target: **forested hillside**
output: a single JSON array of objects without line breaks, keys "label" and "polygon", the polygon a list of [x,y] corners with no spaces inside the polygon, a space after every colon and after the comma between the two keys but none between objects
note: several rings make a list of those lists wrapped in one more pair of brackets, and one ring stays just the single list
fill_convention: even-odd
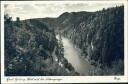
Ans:
[{"label": "forested hillside", "polygon": [[[109,75],[110,74],[123,74],[124,66],[123,68],[124,52],[124,7],[122,6],[119,7],[116,7],[112,8],[104,9],[100,11],[94,12],[75,12],[67,13],[69,12],[64,13],[59,17],[57,19],[54,24],[56,24],[57,30],[66,37],[72,40],[72,41],[75,45],[81,49],[82,53],[81,52],[82,57],[83,57],[89,61],[98,68],[102,68],[104,72],[102,74],[102,71],[94,71],[97,72],[92,74],[96,74],[99,73],[98,75],[104,74],[105,73]],[[95,70],[97,70],[96,67]]]},{"label": "forested hillside", "polygon": [[[58,18],[49,20],[45,21],[46,22],[52,25],[52,28],[54,28],[56,32],[57,33],[61,34],[65,37],[70,39],[76,46],[80,48],[82,52],[81,55],[84,58],[88,60],[91,64],[95,66],[95,70],[90,73],[92,75],[101,75],[106,74],[104,75],[114,74],[112,75],[119,74],[123,74],[124,70],[124,6],[119,6],[115,7],[106,9],[103,9],[99,11],[93,12],[88,12],[84,11],[78,12],[66,12],[59,16]],[[39,19],[42,21],[45,19]]]},{"label": "forested hillside", "polygon": [[79,48],[81,52],[81,56],[80,57],[86,60],[94,66],[94,69],[90,70],[89,75],[123,75],[124,73],[124,6],[119,6],[111,8],[105,9],[104,9],[94,12],[88,12],[84,11],[78,12],[66,12],[56,18],[44,18],[30,19],[22,21],[19,20],[15,21],[10,21],[10,19],[5,18],[5,69],[6,75],[79,75],[79,74],[75,72],[74,68],[72,66],[64,57],[64,49],[61,37],[59,41],[57,41],[56,36],[56,35],[60,35],[64,37],[69,39],[75,46]]},{"label": "forested hillside", "polygon": [[63,47],[63,43],[62,45],[61,41],[57,41],[55,34],[53,29],[49,29],[44,23],[39,21],[35,19],[26,20],[22,21],[21,22],[19,18],[17,18],[17,21],[12,21],[10,17],[5,16],[5,75],[10,76],[20,76],[18,75],[27,76],[50,76],[59,75],[57,76],[66,75],[77,75],[79,74],[75,72],[73,67],[67,61],[64,57],[63,51],[64,53]]}]

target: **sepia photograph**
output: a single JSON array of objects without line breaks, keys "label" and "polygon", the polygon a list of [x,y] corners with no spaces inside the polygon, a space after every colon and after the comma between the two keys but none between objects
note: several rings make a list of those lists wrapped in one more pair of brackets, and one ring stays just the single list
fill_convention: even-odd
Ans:
[{"label": "sepia photograph", "polygon": [[[78,1],[74,2],[68,1],[62,2],[44,1],[38,3],[34,2],[30,4],[26,3],[22,1],[24,3],[17,3],[15,2],[10,4],[5,1],[3,4],[3,26],[1,27],[4,32],[2,35],[4,40],[1,45],[3,46],[2,53],[1,55],[4,63],[3,68],[3,73],[5,77],[26,77],[31,76],[29,77],[46,76],[63,77],[63,76],[72,78],[73,77],[81,77],[87,76],[91,77],[96,76],[125,76],[125,69],[126,71],[125,62],[125,58],[126,53],[125,46],[125,16],[125,3],[99,3],[97,2],[89,3],[85,1],[82,2]],[[6,80],[11,80],[10,78]]]}]

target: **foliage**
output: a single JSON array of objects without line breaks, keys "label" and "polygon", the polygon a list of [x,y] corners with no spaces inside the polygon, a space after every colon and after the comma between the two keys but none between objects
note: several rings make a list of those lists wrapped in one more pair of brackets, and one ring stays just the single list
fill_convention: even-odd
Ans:
[{"label": "foliage", "polygon": [[[54,21],[53,22],[55,30],[62,33],[62,35],[72,40],[72,41],[76,46],[80,48],[82,52],[81,55],[86,59],[92,63],[90,64],[96,65],[100,64],[104,66],[104,68],[106,67],[109,69],[114,61],[117,62],[120,60],[124,60],[124,6],[119,6],[111,8],[100,10],[102,11],[90,12],[84,12],[86,11],[79,12],[75,12],[67,13],[69,12],[64,13],[60,16]],[[121,73],[123,73],[122,71]],[[120,65],[119,66],[120,68]]]},{"label": "foliage", "polygon": [[[104,9],[100,11],[92,12],[80,11],[82,12],[72,12],[70,13],[66,12],[61,15],[57,18],[47,18],[31,19],[17,22],[11,21],[11,18],[5,17],[5,59],[6,57],[5,64],[5,71],[6,75],[79,75],[79,74],[75,72],[73,67],[68,62],[64,57],[64,53],[63,44],[61,40],[61,36],[59,41],[58,42],[54,34],[60,34],[70,39],[76,46],[80,48],[82,52],[81,56],[86,59],[93,65],[94,65],[94,69],[89,72],[90,75],[123,75],[124,73],[124,66],[123,68],[124,62],[124,10],[124,6],[119,6],[111,8],[105,9]],[[21,67],[18,66],[21,65]]]},{"label": "foliage", "polygon": [[[62,56],[64,55],[62,51],[63,50],[62,45],[63,47],[62,43],[60,47],[60,45],[57,41],[54,30],[49,29],[46,24],[43,24],[45,23],[38,21],[40,20],[33,19],[21,21],[20,21],[19,17],[17,21],[13,21],[7,18],[7,20],[5,17],[5,75],[10,76],[44,76],[63,75],[74,75],[78,74],[73,69],[69,68],[73,66],[71,66],[66,69],[70,69],[70,72],[67,71],[64,66],[66,66],[64,65],[69,63],[62,60],[67,60]],[[54,57],[56,57],[56,59],[59,59],[59,61],[55,61],[55,59]],[[60,66],[59,64],[60,62],[63,66]],[[59,54],[54,54],[54,52],[58,53]]]}]

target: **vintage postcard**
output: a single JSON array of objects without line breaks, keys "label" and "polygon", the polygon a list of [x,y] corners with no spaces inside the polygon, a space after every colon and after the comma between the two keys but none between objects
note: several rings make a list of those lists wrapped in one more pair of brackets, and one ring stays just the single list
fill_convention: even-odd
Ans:
[{"label": "vintage postcard", "polygon": [[99,83],[103,83],[114,82],[114,83],[121,82],[128,82],[128,37],[128,12],[127,1],[1,1],[1,80],[3,84],[18,83],[95,83],[95,82]]}]

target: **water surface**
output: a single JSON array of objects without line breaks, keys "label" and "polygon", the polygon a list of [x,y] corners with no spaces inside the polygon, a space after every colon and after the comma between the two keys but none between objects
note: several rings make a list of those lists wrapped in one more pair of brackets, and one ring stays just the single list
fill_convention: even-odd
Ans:
[{"label": "water surface", "polygon": [[[93,67],[88,63],[89,62],[81,58],[80,53],[80,49],[76,48],[69,39],[68,39],[64,37],[62,37],[62,40],[64,48],[64,56],[68,61],[68,62],[72,64],[72,66],[76,69],[74,70],[82,75],[88,75],[88,71]],[[60,39],[58,37],[57,35],[57,39]]]}]

